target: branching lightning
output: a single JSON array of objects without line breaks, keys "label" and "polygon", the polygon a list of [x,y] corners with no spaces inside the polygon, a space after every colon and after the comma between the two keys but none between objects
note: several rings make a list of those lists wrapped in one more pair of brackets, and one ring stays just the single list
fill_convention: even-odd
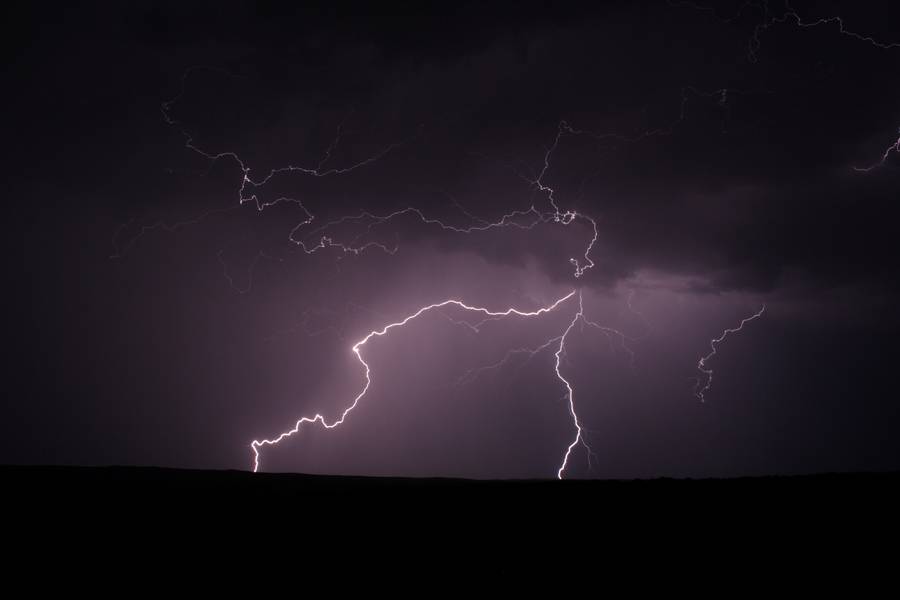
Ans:
[{"label": "branching lightning", "polygon": [[556,375],[566,387],[570,411],[576,431],[576,437],[568,447],[558,472],[560,479],[565,469],[573,447],[580,443],[588,447],[582,436],[581,424],[575,411],[573,395],[571,385],[560,372],[560,357],[564,350],[566,337],[579,319],[583,317],[583,308],[580,293],[574,290],[549,305],[533,311],[524,311],[514,308],[509,308],[502,311],[492,311],[486,308],[468,305],[459,300],[451,299],[422,307],[403,319],[389,324],[378,330],[371,331],[363,338],[355,343],[351,349],[362,366],[365,374],[365,385],[349,406],[345,408],[338,418],[330,422],[320,413],[312,417],[301,417],[292,428],[271,439],[254,440],[251,444],[254,472],[258,471],[260,464],[260,449],[264,446],[275,445],[299,432],[304,424],[317,423],[327,429],[332,429],[342,424],[368,392],[372,382],[370,366],[363,357],[362,349],[372,338],[385,336],[390,330],[402,327],[427,312],[446,307],[454,307],[462,310],[481,314],[488,318],[501,318],[513,316],[524,317],[536,317],[552,311],[577,294],[579,302],[578,310],[563,334],[558,337],[559,345],[556,354]]},{"label": "branching lightning", "polygon": [[762,316],[767,306],[763,305],[760,310],[750,316],[743,319],[737,327],[733,328],[725,329],[719,337],[715,338],[710,341],[710,352],[698,360],[697,369],[702,373],[706,380],[701,387],[702,380],[698,378],[694,393],[701,402],[705,402],[705,393],[710,389],[713,378],[713,370],[707,366],[707,362],[713,358],[717,353],[717,346],[721,343],[731,334],[736,333],[742,330],[746,324]]},{"label": "branching lightning", "polygon": [[580,443],[587,450],[589,458],[593,453],[583,435],[582,425],[575,408],[573,387],[560,371],[560,365],[561,357],[565,351],[565,343],[568,336],[577,322],[584,317],[582,296],[579,292],[578,301],[578,310],[559,340],[559,345],[555,353],[555,372],[558,379],[565,385],[567,392],[566,397],[569,409],[576,431],[576,436],[567,448],[561,464],[557,472],[557,478],[561,480],[567,467],[570,456],[574,447]]},{"label": "branching lightning", "polygon": [[[800,28],[812,28],[836,24],[840,35],[846,36],[868,44],[882,50],[893,50],[900,49],[900,42],[886,42],[878,40],[871,36],[848,29],[842,17],[834,16],[811,19],[804,18],[794,9],[789,0],[783,0],[781,14],[771,8],[768,0],[748,0],[742,4],[735,14],[727,18],[719,17],[714,7],[703,5],[687,0],[667,0],[669,5],[676,7],[686,6],[696,10],[707,12],[726,23],[732,23],[739,19],[748,9],[755,9],[762,15],[759,21],[754,27],[747,46],[747,58],[752,63],[756,63],[761,45],[760,36],[773,26],[790,23]],[[852,166],[854,171],[866,173],[885,165],[893,152],[900,155],[900,128],[898,128],[898,138],[886,148],[877,162],[864,167]]]},{"label": "branching lightning", "polygon": [[846,28],[842,16],[833,16],[809,20],[802,17],[793,7],[788,0],[782,2],[783,9],[780,14],[771,8],[768,0],[748,0],[741,5],[735,14],[730,17],[724,18],[719,17],[714,7],[697,3],[687,0],[668,0],[668,4],[675,7],[686,6],[696,10],[710,13],[726,23],[732,23],[738,20],[749,9],[756,9],[761,15],[761,20],[755,26],[748,44],[748,57],[751,62],[756,62],[758,58],[757,54],[761,46],[760,35],[773,26],[790,22],[798,27],[807,28],[817,27],[823,25],[838,24],[838,33],[870,44],[880,49],[887,49],[900,48],[900,42],[882,42],[871,36],[852,31]]}]

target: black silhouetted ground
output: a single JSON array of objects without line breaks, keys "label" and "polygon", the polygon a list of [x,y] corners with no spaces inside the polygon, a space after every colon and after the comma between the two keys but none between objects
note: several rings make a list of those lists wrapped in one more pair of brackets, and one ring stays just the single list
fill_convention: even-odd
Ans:
[{"label": "black silhouetted ground", "polygon": [[58,552],[77,562],[94,560],[85,548],[103,546],[104,561],[131,561],[133,556],[180,557],[224,551],[250,568],[293,561],[307,578],[320,570],[354,572],[373,568],[451,571],[465,564],[466,573],[538,568],[546,574],[580,565],[595,569],[611,560],[636,564],[651,562],[694,564],[700,571],[715,565],[736,565],[739,555],[775,568],[812,559],[833,561],[842,556],[864,557],[869,569],[888,568],[895,553],[900,513],[900,473],[837,474],[709,480],[561,481],[487,481],[319,476],[148,468],[32,467],[0,466],[8,525],[25,535],[11,538],[19,548]]},{"label": "black silhouetted ground", "polygon": [[695,479],[577,480],[482,480],[441,478],[366,477],[178,469],[143,467],[0,466],[0,476],[8,488],[19,490],[22,498],[51,496],[79,490],[71,499],[88,502],[126,501],[139,503],[153,501],[163,505],[216,498],[230,502],[271,502],[300,501],[331,506],[357,504],[362,498],[372,502],[414,501],[418,500],[505,503],[514,500],[526,504],[541,501],[572,503],[579,506],[592,502],[612,503],[649,501],[662,496],[678,504],[704,498],[747,502],[752,497],[766,505],[777,500],[787,506],[811,496],[830,501],[840,498],[853,503],[866,499],[875,505],[897,497],[900,492],[900,472],[838,473],[786,476]]},{"label": "black silhouetted ground", "polygon": [[868,506],[873,512],[882,506],[900,506],[900,472],[874,473],[850,473],[717,479],[557,480],[479,480],[444,478],[367,477],[219,471],[134,467],[0,466],[0,477],[7,492],[6,500],[39,503],[65,497],[68,504],[83,504],[93,510],[101,506],[129,504],[153,506],[155,510],[177,509],[187,504],[211,502],[218,505],[293,505],[330,511],[354,506],[383,505],[393,512],[408,504],[426,503],[453,505],[458,512],[480,508],[515,512],[543,505],[577,510],[589,507],[615,506],[627,511],[651,508],[663,513],[676,507],[694,512],[723,510],[722,502],[731,504],[733,512],[750,509],[750,513],[782,513],[840,504]]}]

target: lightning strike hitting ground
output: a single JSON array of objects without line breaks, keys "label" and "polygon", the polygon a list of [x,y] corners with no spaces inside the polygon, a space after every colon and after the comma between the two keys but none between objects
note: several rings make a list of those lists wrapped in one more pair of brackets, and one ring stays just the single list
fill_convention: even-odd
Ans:
[{"label": "lightning strike hitting ground", "polygon": [[559,380],[565,385],[567,392],[566,396],[570,413],[571,414],[576,431],[575,439],[571,442],[567,448],[561,464],[557,472],[557,478],[561,480],[567,467],[569,458],[574,447],[580,443],[584,446],[590,457],[593,453],[583,436],[582,426],[575,409],[574,398],[574,393],[571,384],[563,375],[560,370],[561,355],[565,352],[565,342],[567,337],[579,319],[584,319],[584,312],[581,292],[579,292],[578,299],[579,306],[577,312],[560,338],[559,345],[555,353],[556,360],[555,365],[555,372]]},{"label": "lightning strike hitting ground", "polygon": [[725,23],[732,23],[738,20],[749,9],[756,9],[761,15],[761,19],[755,26],[748,44],[748,57],[751,62],[756,62],[758,58],[757,54],[761,46],[760,35],[773,26],[788,23],[792,23],[798,27],[805,28],[811,28],[826,25],[837,24],[839,34],[865,42],[879,49],[887,49],[900,48],[900,42],[886,42],[878,41],[874,37],[849,30],[845,26],[843,18],[839,16],[832,16],[809,20],[802,17],[787,0],[782,3],[783,9],[780,15],[772,11],[768,1],[756,2],[751,0],[743,3],[735,14],[728,18],[719,17],[717,10],[714,6],[704,5],[687,0],[668,0],[669,5],[675,7],[688,7],[702,12],[706,12]]},{"label": "lightning strike hitting ground", "polygon": [[[552,311],[576,294],[574,290],[549,305],[533,311],[524,311],[514,308],[509,308],[502,311],[492,311],[483,307],[470,306],[458,300],[452,299],[422,307],[402,320],[388,324],[381,329],[371,331],[362,339],[354,344],[351,348],[365,371],[365,385],[349,406],[343,410],[339,418],[329,423],[323,415],[319,413],[312,417],[301,417],[292,428],[271,439],[255,440],[250,444],[253,455],[253,472],[258,471],[260,464],[260,449],[264,446],[275,445],[299,432],[305,423],[318,423],[326,429],[335,428],[341,424],[367,393],[371,384],[371,373],[369,365],[362,356],[362,348],[374,337],[382,337],[392,329],[402,327],[426,312],[445,307],[453,306],[466,311],[479,313],[487,317],[500,318],[511,316],[528,317],[535,317]],[[560,339],[560,344],[556,354],[556,375],[565,385],[568,391],[569,406],[577,432],[576,439],[568,448],[558,474],[561,477],[573,445],[584,442],[581,435],[581,428],[573,403],[571,386],[559,371],[560,354],[564,351],[565,337],[583,313],[580,292],[579,294],[579,310]]]},{"label": "lightning strike hitting ground", "polygon": [[713,370],[707,367],[707,363],[717,352],[717,346],[726,339],[728,335],[742,330],[745,324],[762,316],[767,306],[763,305],[757,313],[743,319],[737,327],[724,330],[720,336],[711,340],[710,345],[711,351],[706,355],[700,358],[696,368],[706,376],[706,383],[700,388],[701,379],[697,379],[697,385],[695,389],[695,394],[701,402],[705,402],[705,392],[710,389],[713,377]]},{"label": "lightning strike hitting ground", "polygon": [[[426,225],[461,234],[470,234],[509,227],[529,231],[540,225],[553,223],[567,226],[577,221],[590,224],[591,236],[582,255],[568,259],[578,279],[595,264],[590,255],[599,235],[596,219],[572,210],[561,210],[556,201],[554,189],[544,182],[554,152],[564,134],[579,135],[583,133],[560,121],[553,144],[546,151],[540,173],[534,178],[519,176],[547,198],[550,210],[540,210],[533,204],[526,209],[512,210],[495,221],[488,221],[471,214],[454,201],[455,206],[472,222],[467,226],[455,226],[428,216],[418,208],[407,207],[381,216],[366,211],[332,220],[311,231],[300,233],[316,218],[299,199],[282,197],[264,203],[254,192],[280,174],[298,172],[307,176],[320,177],[344,174],[374,163],[401,143],[390,144],[374,155],[345,167],[324,168],[341,141],[342,125],[338,127],[336,135],[315,167],[288,166],[271,169],[260,179],[251,178],[251,170],[235,151],[208,152],[195,145],[193,135],[171,116],[172,107],[184,95],[189,74],[203,67],[196,67],[184,72],[180,94],[163,104],[161,110],[167,124],[179,127],[185,140],[185,147],[213,162],[227,158],[235,161],[241,170],[241,182],[238,192],[238,205],[228,211],[250,202],[259,211],[281,203],[295,203],[306,215],[290,232],[288,239],[309,255],[327,248],[335,248],[346,254],[357,255],[374,248],[392,256],[400,248],[375,240],[362,240],[382,224],[406,216],[414,217]],[[275,445],[298,432],[305,423],[318,423],[327,430],[339,426],[366,394],[371,384],[370,369],[361,352],[363,346],[373,337],[383,336],[391,329],[401,327],[426,312],[447,307],[452,307],[482,314],[484,318],[476,324],[455,320],[438,310],[444,317],[477,333],[484,323],[509,316],[534,317],[553,310],[561,303],[575,295],[575,290],[549,306],[532,312],[525,312],[512,308],[498,312],[468,305],[453,299],[426,306],[402,320],[373,331],[351,347],[364,369],[366,380],[364,387],[337,419],[330,422],[321,414],[299,419],[292,428],[271,439],[255,440],[251,443],[254,473],[260,467],[260,449],[264,446]],[[565,352],[565,339],[578,321],[595,328],[608,336],[617,335],[624,350],[629,353],[633,365],[634,355],[622,333],[585,318],[580,292],[578,310],[562,335],[550,339],[539,348],[527,352],[532,355],[557,342],[555,373],[567,390],[566,397],[577,435],[567,449],[557,475],[561,479],[573,449],[579,443],[587,449],[589,466],[593,453],[582,435],[582,426],[575,410],[572,386],[560,371],[560,361]],[[162,222],[141,228],[121,249],[114,236],[115,256],[119,256],[146,232],[158,228],[172,232],[185,225],[196,223],[217,211],[210,211],[198,217],[171,225]],[[253,270],[259,259],[274,259],[260,252],[249,266],[247,286],[237,287],[220,253],[218,257],[229,284],[241,294],[250,291]],[[330,231],[348,223],[365,223],[365,230],[347,242],[338,241]],[[684,92],[680,122],[683,118],[687,96]],[[648,132],[633,141],[659,132]]]}]

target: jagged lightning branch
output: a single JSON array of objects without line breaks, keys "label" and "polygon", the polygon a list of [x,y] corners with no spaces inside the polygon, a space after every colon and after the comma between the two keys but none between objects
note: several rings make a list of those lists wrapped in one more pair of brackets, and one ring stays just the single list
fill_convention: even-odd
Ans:
[{"label": "jagged lightning branch", "polygon": [[[568,260],[574,267],[574,276],[578,278],[595,265],[590,255],[599,236],[598,225],[593,217],[571,210],[562,211],[555,200],[553,188],[542,181],[550,167],[551,156],[558,146],[561,138],[566,133],[581,134],[563,121],[559,125],[553,144],[547,149],[540,173],[533,179],[519,175],[530,185],[538,191],[546,194],[551,210],[540,210],[533,204],[526,209],[512,210],[493,222],[473,215],[454,202],[465,216],[474,223],[467,226],[456,226],[426,215],[417,207],[406,207],[380,216],[366,211],[333,220],[308,233],[302,238],[297,239],[294,235],[307,222],[299,224],[288,238],[309,254],[325,248],[337,248],[345,253],[358,254],[371,248],[376,248],[388,254],[395,254],[398,246],[390,247],[378,241],[362,242],[362,238],[378,226],[406,215],[416,218],[425,225],[436,226],[443,230],[463,234],[469,234],[510,227],[530,231],[539,225],[551,223],[569,225],[578,220],[589,223],[592,234],[581,258],[572,257]],[[339,242],[326,233],[331,229],[350,222],[367,222],[365,230],[348,243]],[[318,240],[313,244],[304,241],[311,238]]]},{"label": "jagged lightning branch", "polygon": [[[563,134],[582,134],[562,120],[553,143],[546,151],[542,170],[535,179],[523,178],[538,191],[547,194],[551,210],[547,211],[538,210],[534,205],[524,210],[515,210],[505,214],[495,221],[488,221],[473,215],[459,207],[462,213],[472,220],[472,224],[464,227],[450,225],[439,219],[428,217],[419,208],[407,207],[381,216],[364,211],[356,215],[339,217],[298,238],[298,232],[316,219],[300,199],[283,197],[263,202],[255,192],[280,174],[297,173],[314,177],[325,177],[346,174],[374,163],[405,142],[394,142],[384,147],[377,153],[345,167],[325,167],[341,140],[343,123],[339,124],[334,138],[315,167],[289,165],[270,169],[264,176],[254,179],[251,175],[251,169],[235,151],[210,152],[195,144],[194,137],[171,113],[174,105],[185,95],[188,77],[197,70],[222,70],[205,67],[191,67],[183,73],[180,92],[172,99],[161,103],[161,113],[166,124],[179,128],[185,142],[183,146],[212,162],[227,158],[235,161],[242,173],[237,206],[208,211],[195,218],[171,224],[162,221],[151,225],[144,225],[121,249],[117,241],[120,231],[114,236],[115,256],[119,256],[147,232],[156,229],[175,231],[186,225],[197,223],[211,215],[252,203],[258,211],[283,203],[294,203],[304,212],[305,218],[294,226],[288,239],[309,254],[328,248],[336,248],[344,253],[357,255],[369,249],[377,249],[389,254],[395,254],[398,248],[376,241],[361,242],[360,238],[377,226],[405,215],[411,215],[419,219],[423,224],[437,226],[447,231],[466,234],[508,227],[530,230],[540,224],[555,223],[568,225],[579,219],[591,225],[592,236],[581,258],[570,258],[575,277],[580,277],[595,264],[589,256],[599,236],[596,219],[572,210],[562,211],[556,202],[553,188],[545,184],[543,179],[550,167],[551,155],[557,147]],[[326,231],[346,222],[368,222],[365,232],[347,244],[336,240]]]},{"label": "jagged lightning branch", "polygon": [[700,358],[697,365],[697,369],[706,377],[706,382],[702,387],[700,386],[701,380],[697,379],[697,385],[695,389],[695,394],[701,402],[705,402],[705,394],[711,387],[713,376],[713,370],[707,367],[707,363],[711,358],[717,354],[717,346],[725,340],[729,334],[735,333],[741,331],[745,324],[762,316],[766,308],[765,303],[757,312],[750,316],[743,319],[737,327],[733,328],[725,329],[720,336],[711,340],[710,345],[711,351],[706,355]]},{"label": "jagged lightning branch", "polygon": [[[804,20],[791,5],[789,1],[784,0],[785,13],[780,17],[774,17],[768,18],[755,28],[751,44],[751,53],[756,54],[752,46],[755,42],[755,50],[759,49],[759,33],[774,24],[780,24],[792,20],[797,27],[808,28],[837,23],[840,34],[868,43],[877,48],[884,50],[900,48],[900,42],[881,42],[868,35],[862,34],[846,29],[843,19],[839,16],[827,17],[811,20]],[[897,140],[885,149],[880,160],[866,167],[860,167],[854,166],[853,169],[858,172],[869,172],[879,167],[884,166],[892,152],[900,152],[900,134]],[[768,3],[764,6],[765,17],[768,17]]]},{"label": "jagged lightning branch", "polygon": [[540,353],[561,340],[561,336],[556,336],[533,348],[517,348],[507,351],[503,358],[492,364],[476,368],[470,369],[456,379],[455,385],[466,385],[473,382],[480,377],[483,373],[499,369],[511,361],[513,356],[524,354],[528,355],[523,365]]},{"label": "jagged lightning branch", "polygon": [[839,28],[839,33],[868,43],[880,49],[900,48],[900,42],[881,42],[876,40],[871,36],[862,34],[846,29],[843,20],[840,16],[826,17],[813,20],[804,20],[787,0],[784,1],[785,12],[780,16],[769,17],[768,2],[764,3],[764,20],[756,28],[754,32],[755,51],[759,49],[759,33],[773,25],[792,21],[799,27],[807,28],[836,23]]},{"label": "jagged lightning branch", "polygon": [[[615,133],[597,133],[576,129],[564,120],[559,123],[553,143],[546,149],[541,170],[533,177],[516,174],[537,191],[546,195],[550,210],[540,210],[533,204],[526,209],[512,210],[493,222],[473,215],[454,202],[471,223],[466,226],[456,226],[426,215],[420,209],[410,206],[380,216],[366,211],[332,220],[311,231],[299,234],[317,218],[300,199],[283,197],[263,202],[255,192],[278,175],[295,172],[314,177],[325,177],[345,174],[374,163],[405,142],[396,142],[383,147],[379,152],[348,166],[325,168],[341,140],[343,123],[339,124],[334,138],[315,167],[307,167],[291,165],[271,169],[262,178],[252,179],[250,166],[234,151],[212,152],[202,149],[194,143],[194,135],[170,114],[174,106],[186,92],[187,79],[193,72],[206,69],[217,71],[222,70],[205,67],[192,67],[183,74],[180,92],[172,99],[162,103],[161,112],[166,123],[179,128],[185,140],[185,147],[212,162],[225,158],[234,159],[242,173],[237,206],[209,211],[196,218],[170,225],[164,222],[142,227],[126,245],[125,250],[146,232],[155,229],[174,231],[186,225],[196,223],[215,213],[234,209],[251,202],[258,211],[283,203],[293,203],[303,211],[305,218],[296,224],[287,238],[309,255],[329,247],[354,256],[373,249],[392,255],[398,251],[398,245],[391,246],[379,241],[362,241],[363,237],[380,225],[404,216],[412,216],[426,225],[461,234],[469,234],[510,227],[530,231],[539,225],[552,223],[568,225],[580,220],[590,226],[591,236],[581,257],[571,257],[569,261],[573,267],[576,279],[595,266],[591,254],[599,236],[598,223],[593,217],[574,210],[562,210],[556,201],[554,188],[544,182],[551,165],[551,158],[565,135],[588,135],[598,139],[614,139],[624,143],[634,143],[649,137],[671,134],[676,126],[685,120],[687,104],[691,96],[716,98],[719,105],[724,107],[729,94],[760,93],[724,88],[707,92],[688,86],[682,88],[679,116],[667,126],[647,130],[631,136]],[[348,242],[337,241],[328,231],[351,222],[366,223],[365,231]],[[123,253],[113,239],[117,256]]]},{"label": "jagged lightning branch", "polygon": [[[780,15],[771,12],[768,0],[757,2],[751,0],[745,1],[731,18],[719,18],[715,8],[690,1],[667,0],[669,5],[675,7],[685,6],[701,11],[708,12],[726,23],[735,22],[749,6],[762,12],[762,19],[755,25],[748,44],[747,53],[748,60],[752,63],[756,63],[761,45],[760,35],[773,26],[790,22],[801,28],[810,28],[837,23],[839,35],[850,37],[882,50],[900,49],[900,42],[884,42],[877,40],[872,36],[852,31],[846,28],[843,18],[839,16],[832,16],[809,20],[805,19],[794,9],[789,0],[784,0],[783,5],[784,9]],[[884,166],[892,153],[900,153],[900,134],[897,139],[884,150],[880,160],[866,167],[852,166],[854,171],[867,173],[877,168]]]},{"label": "jagged lightning branch", "polygon": [[[644,327],[644,332],[638,336],[630,336],[619,330],[588,319],[583,313],[580,319],[582,333],[586,325],[601,332],[609,342],[611,352],[616,353],[614,339],[618,340],[621,350],[626,353],[629,358],[629,366],[634,372],[636,354],[630,343],[644,340],[650,333],[651,327],[648,319],[632,305],[636,291],[630,290],[627,297],[626,304],[629,311],[640,319]],[[534,347],[521,347],[508,350],[501,359],[491,364],[469,369],[454,380],[454,385],[461,386],[473,383],[485,373],[501,369],[511,362],[514,357],[524,355],[525,357],[519,368],[523,367],[539,354],[561,341],[561,335],[549,339]],[[447,317],[452,323],[470,328],[476,333],[480,332],[480,327],[486,320],[473,325],[465,321],[457,321]]]}]

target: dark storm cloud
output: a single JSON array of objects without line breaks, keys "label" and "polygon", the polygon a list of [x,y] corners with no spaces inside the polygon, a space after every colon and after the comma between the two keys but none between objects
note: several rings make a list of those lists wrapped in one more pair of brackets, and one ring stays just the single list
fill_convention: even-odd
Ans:
[{"label": "dark storm cloud", "polygon": [[[238,147],[256,173],[287,163],[315,164],[340,122],[347,131],[346,145],[334,154],[335,164],[349,164],[396,140],[405,140],[374,172],[327,184],[288,175],[259,194],[301,193],[316,215],[341,214],[357,205],[382,214],[407,206],[419,206],[430,215],[454,218],[448,196],[487,219],[507,210],[544,202],[518,176],[535,177],[561,118],[602,137],[564,136],[546,177],[564,208],[574,207],[602,221],[597,268],[587,280],[606,286],[641,269],[662,269],[708,276],[712,289],[775,290],[788,269],[826,285],[882,283],[896,268],[892,254],[879,245],[886,238],[884,214],[896,194],[897,178],[893,161],[877,172],[858,174],[851,167],[875,163],[890,142],[900,117],[896,103],[898,54],[840,35],[833,26],[807,30],[785,25],[764,33],[755,63],[746,54],[755,17],[728,25],[701,11],[653,3],[565,13],[548,19],[535,5],[487,12],[473,22],[450,15],[388,17],[315,9],[313,16],[276,7],[232,5],[219,9],[154,9],[149,16],[125,18],[151,47],[205,40],[234,57],[224,66],[241,76],[227,82],[217,72],[194,73],[174,114],[189,124],[199,146],[215,151]],[[458,245],[501,259],[536,254],[553,276],[568,277],[567,258],[572,255],[567,232],[535,254],[527,236],[512,236],[502,248],[490,240],[460,238]],[[434,235],[411,221],[398,226],[410,237]],[[252,27],[233,29],[247,11],[253,12]],[[649,130],[660,133],[634,142],[607,136],[638,137]]]}]

